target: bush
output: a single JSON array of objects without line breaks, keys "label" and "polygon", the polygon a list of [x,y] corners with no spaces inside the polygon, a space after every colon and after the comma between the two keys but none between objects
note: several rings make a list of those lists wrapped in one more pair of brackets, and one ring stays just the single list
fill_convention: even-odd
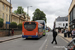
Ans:
[{"label": "bush", "polygon": [[0,18],[0,28],[3,27],[3,20],[4,19]]},{"label": "bush", "polygon": [[19,29],[22,29],[22,24],[21,22],[18,26]]},{"label": "bush", "polygon": [[17,23],[15,22],[11,22],[10,24],[10,28],[17,28]]}]

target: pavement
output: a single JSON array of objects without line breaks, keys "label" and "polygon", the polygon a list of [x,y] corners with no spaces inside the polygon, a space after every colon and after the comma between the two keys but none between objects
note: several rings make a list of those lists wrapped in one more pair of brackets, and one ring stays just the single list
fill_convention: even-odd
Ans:
[{"label": "pavement", "polygon": [[8,41],[15,39],[21,38],[23,36],[21,35],[13,35],[15,36],[10,36],[4,37],[0,37],[0,43]]},{"label": "pavement", "polygon": [[64,37],[64,33],[59,33],[58,35],[60,36],[69,42],[72,40],[72,37],[67,38],[69,37]]}]

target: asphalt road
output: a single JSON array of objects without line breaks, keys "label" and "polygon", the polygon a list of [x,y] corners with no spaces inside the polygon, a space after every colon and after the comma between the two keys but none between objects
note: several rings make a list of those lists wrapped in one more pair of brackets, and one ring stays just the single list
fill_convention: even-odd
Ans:
[{"label": "asphalt road", "polygon": [[47,34],[47,35],[37,40],[35,39],[25,39],[21,38],[9,41],[1,43],[0,44],[0,50],[65,50],[63,49],[64,47],[65,46],[67,45],[67,41],[62,38],[59,36],[57,36],[57,40],[58,44],[57,45],[53,44],[51,44],[52,38],[52,34],[53,33],[49,32],[45,34]]}]

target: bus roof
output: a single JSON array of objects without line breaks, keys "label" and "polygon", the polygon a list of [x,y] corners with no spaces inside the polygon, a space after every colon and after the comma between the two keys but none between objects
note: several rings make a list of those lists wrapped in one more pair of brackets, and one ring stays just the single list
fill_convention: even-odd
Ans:
[{"label": "bus roof", "polygon": [[42,20],[35,20],[40,23],[44,23],[46,21]]},{"label": "bus roof", "polygon": [[25,21],[22,23],[29,22],[37,22],[35,21]]}]

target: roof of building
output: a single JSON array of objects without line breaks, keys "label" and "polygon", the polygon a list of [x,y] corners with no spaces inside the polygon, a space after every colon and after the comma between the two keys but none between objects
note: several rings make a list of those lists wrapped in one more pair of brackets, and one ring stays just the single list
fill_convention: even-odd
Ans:
[{"label": "roof of building", "polygon": [[55,20],[58,21],[68,21],[68,17],[67,16],[65,17],[59,17]]}]

